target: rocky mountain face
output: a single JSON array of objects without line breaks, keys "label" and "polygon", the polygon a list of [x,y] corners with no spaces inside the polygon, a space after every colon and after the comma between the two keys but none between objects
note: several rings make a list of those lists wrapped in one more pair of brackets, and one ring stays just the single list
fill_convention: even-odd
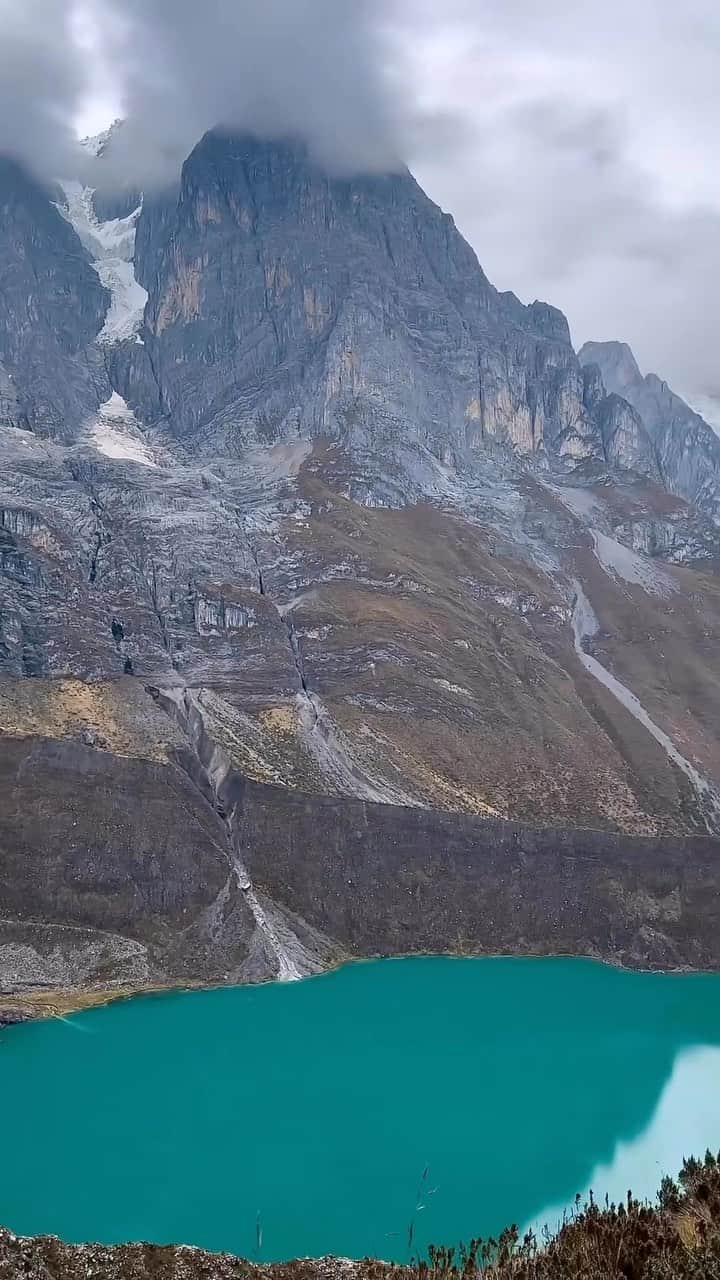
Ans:
[{"label": "rocky mountain face", "polygon": [[[571,450],[591,431],[582,405],[582,380],[563,317],[541,304],[528,309],[493,289],[449,217],[430,202],[409,174],[335,182],[313,168],[299,148],[210,135],[195,149],[184,169],[179,196],[156,200],[144,209],[138,233],[137,271],[152,297],[145,318],[145,353],[134,353],[124,392],[135,410],[147,418],[159,405],[179,437],[197,444],[220,438],[232,448],[324,435],[372,457],[429,454],[454,465],[486,439],[511,443],[531,453],[544,447],[547,421],[551,446]],[[156,376],[155,388],[145,381],[146,356]]]},{"label": "rocky mountain face", "polygon": [[67,175],[49,192],[3,161],[0,171],[0,809],[0,985],[35,1001],[50,989],[295,976],[345,955],[409,949],[534,950],[571,949],[651,964],[717,963],[710,886],[720,824],[719,543],[716,497],[720,447],[707,425],[656,380],[642,379],[626,347],[590,344],[576,357],[564,317],[551,306],[496,292],[449,217],[427,198],[409,174],[337,180],[314,168],[301,146],[212,133],[198,143],[173,191],[108,192],[98,151],[96,194]]},{"label": "rocky mountain face", "polygon": [[711,516],[716,524],[720,519],[720,440],[714,430],[654,373],[642,376],[630,348],[621,342],[588,342],[579,353],[579,359],[586,369],[599,369],[604,384],[610,392],[623,397],[639,414],[652,443],[663,482],[668,491],[686,499]]},{"label": "rocky mountain face", "polygon": [[85,257],[76,235],[54,205],[51,193],[27,176],[17,164],[0,156],[0,278],[3,298],[0,307],[0,411],[3,423],[26,428],[38,434],[67,438],[110,392],[102,356],[92,345],[111,299]]},{"label": "rocky mountain face", "polygon": [[138,229],[136,272],[152,298],[145,313],[144,350],[130,351],[129,367],[117,376],[127,400],[145,421],[164,413],[174,434],[194,448],[230,448],[320,436],[342,442],[377,472],[380,459],[401,468],[398,501],[407,503],[409,473],[435,459],[460,470],[488,443],[510,445],[523,454],[619,461],[658,479],[657,466],[640,419],[597,385],[586,387],[563,315],[544,303],[526,306],[494,289],[450,218],[429,200],[408,173],[373,179],[333,180],[314,168],[301,148],[211,133],[199,144],[184,166],[180,190],[147,202]]}]

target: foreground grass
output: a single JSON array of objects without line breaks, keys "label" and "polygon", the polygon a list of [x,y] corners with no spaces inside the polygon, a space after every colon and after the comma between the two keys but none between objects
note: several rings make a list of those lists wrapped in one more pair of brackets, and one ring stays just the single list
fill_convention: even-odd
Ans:
[{"label": "foreground grass", "polygon": [[53,1237],[21,1238],[0,1229],[0,1280],[83,1280],[90,1276],[107,1280],[720,1280],[720,1158],[707,1153],[704,1161],[686,1160],[677,1183],[664,1179],[654,1206],[634,1199],[630,1193],[623,1204],[579,1204],[555,1237],[539,1240],[531,1234],[520,1241],[516,1227],[509,1227],[498,1240],[475,1241],[457,1250],[431,1249],[429,1258],[402,1267],[368,1259],[356,1262],[338,1258],[308,1259],[279,1264],[256,1264],[224,1254],[210,1254],[198,1249],[140,1244],[114,1246],[68,1245]]},{"label": "foreground grass", "polygon": [[629,1191],[625,1203],[599,1205],[592,1199],[581,1207],[578,1203],[556,1235],[540,1241],[530,1232],[521,1242],[516,1227],[509,1227],[498,1240],[474,1241],[458,1250],[431,1249],[429,1263],[420,1262],[413,1268],[418,1280],[469,1280],[478,1276],[492,1280],[720,1280],[720,1157],[707,1152],[704,1161],[686,1160],[677,1182],[665,1177],[654,1205],[635,1199]]}]

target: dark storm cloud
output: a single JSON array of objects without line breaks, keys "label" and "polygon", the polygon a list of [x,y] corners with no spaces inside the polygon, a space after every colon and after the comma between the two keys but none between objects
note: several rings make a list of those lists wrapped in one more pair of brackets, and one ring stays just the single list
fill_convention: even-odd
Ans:
[{"label": "dark storm cloud", "polygon": [[380,33],[385,6],[378,0],[0,0],[0,151],[17,154],[37,170],[53,175],[67,170],[67,156],[74,146],[73,124],[84,98],[107,78],[127,123],[105,166],[120,182],[159,183],[175,176],[183,159],[205,130],[216,125],[243,128],[268,137],[297,135],[305,139],[319,162],[338,172],[387,170],[400,164],[396,103],[385,69]]},{"label": "dark storm cloud", "polygon": [[0,153],[23,160],[43,175],[60,172],[69,161],[76,146],[73,127],[73,116],[84,90],[85,74],[82,58],[72,38],[70,5],[60,0],[0,0]]},{"label": "dark storm cloud", "polygon": [[270,137],[300,134],[318,160],[335,171],[381,170],[398,165],[399,159],[392,93],[383,72],[383,55],[378,36],[382,8],[376,0],[217,0],[96,0],[95,8],[101,26],[111,33],[110,61],[119,71],[128,126],[125,135],[138,182],[158,181],[171,174],[203,132],[214,125],[238,127]]}]

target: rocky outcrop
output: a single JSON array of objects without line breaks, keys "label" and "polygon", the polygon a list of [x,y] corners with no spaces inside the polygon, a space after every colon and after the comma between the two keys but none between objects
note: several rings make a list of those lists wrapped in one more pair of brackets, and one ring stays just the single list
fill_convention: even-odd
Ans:
[{"label": "rocky outcrop", "polygon": [[621,342],[587,342],[579,352],[579,359],[586,369],[590,366],[599,369],[606,388],[633,406],[652,443],[664,484],[670,492],[685,498],[718,522],[720,518],[720,440],[712,428],[661,380],[653,373],[642,376],[629,345]]},{"label": "rocky outcrop", "polygon": [[660,484],[662,478],[660,466],[651,441],[640,416],[624,398],[611,392],[600,400],[595,407],[595,417],[600,429],[606,461],[612,468],[632,471]]},{"label": "rocky outcrop", "polygon": [[[349,953],[360,956],[449,951],[471,954],[582,954],[642,968],[720,967],[719,914],[714,888],[720,844],[710,840],[683,841],[636,839],[592,831],[561,831],[434,812],[299,795],[287,790],[271,792],[238,780],[228,788],[238,806],[242,845],[249,873],[277,902],[317,927],[320,923]],[[296,850],[312,846],[312,858],[297,858]]]},{"label": "rocky outcrop", "polygon": [[259,929],[249,886],[236,873],[233,850],[223,818],[189,772],[168,758],[154,760],[126,757],[76,741],[27,737],[4,740],[0,758],[0,991],[15,993],[20,1012],[37,1006],[38,991],[140,990],[163,985],[255,981],[277,976],[277,957],[269,935],[277,929],[313,970],[329,962],[337,952],[312,929],[300,926],[301,942],[278,908],[266,907],[275,929]]},{"label": "rocky outcrop", "polygon": [[211,1253],[197,1248],[145,1243],[129,1243],[116,1246],[97,1244],[70,1245],[53,1236],[22,1237],[0,1227],[0,1275],[3,1280],[16,1280],[21,1276],[29,1280],[87,1280],[91,1276],[99,1276],[106,1280],[248,1280],[414,1280],[413,1271],[386,1263],[370,1261],[359,1262],[335,1258],[305,1259],[287,1263],[259,1264],[227,1254]]},{"label": "rocky outcrop", "polygon": [[[249,964],[252,918],[232,880],[221,823],[210,807],[202,804],[184,774],[160,763],[124,758],[80,744],[39,738],[4,740],[0,760],[2,796],[0,965],[6,990],[90,985],[105,981],[150,985],[164,980],[197,977],[209,963],[208,976],[218,979]],[[54,815],[50,824],[43,817],[47,811]]]}]

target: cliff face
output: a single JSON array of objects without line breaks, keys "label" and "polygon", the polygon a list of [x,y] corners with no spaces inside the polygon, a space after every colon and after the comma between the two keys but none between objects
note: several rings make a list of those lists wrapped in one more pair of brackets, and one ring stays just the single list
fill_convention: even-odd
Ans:
[{"label": "cliff face", "polygon": [[[519,934],[493,935],[475,888],[468,934],[475,948],[561,945],[660,963],[714,963],[712,947],[692,948],[692,919],[706,920],[701,892],[689,898],[678,934],[642,941],[657,905],[650,863],[661,861],[663,903],[682,893],[681,849],[703,882],[707,839],[720,831],[720,691],[715,673],[720,612],[711,443],[694,417],[698,447],[649,405],[631,364],[609,366],[595,348],[575,357],[564,317],[551,306],[496,292],[453,225],[408,175],[338,181],[316,170],[300,147],[210,133],[193,151],[173,192],[96,196],[69,181],[49,194],[5,164],[0,260],[7,285],[0,296],[0,725],[8,746],[7,805],[0,864],[0,944],[5,986],[53,985],[46,960],[16,964],[18,929],[45,923],[54,930],[109,930],[142,952],[143,981],[258,975],[324,962],[333,950],[399,946],[391,921],[377,938],[362,930],[377,906],[369,890],[352,937],[326,912],[301,905],[290,874],[270,874],[278,833],[260,809],[281,815],[303,868],[315,855],[298,797],[332,833],[318,858],[342,900],[346,800],[389,809],[381,832],[350,806],[368,842],[360,850],[392,903],[398,828],[418,833],[422,876],[439,849],[460,841],[451,897],[462,891],[461,863],[496,889],[503,879],[508,843],[468,817],[575,831],[583,857],[589,828],[615,836],[645,837],[638,875],[618,865],[619,892],[652,904],[616,936],[606,888],[573,872],[586,924],[572,933],[529,871],[528,894],[544,906]],[[98,779],[75,862],[34,823],[44,775],[48,821],[91,777]],[[238,816],[220,793],[229,776],[264,786],[247,821],[254,837],[238,855]],[[63,973],[86,983],[126,975],[125,950],[99,969],[81,936]],[[448,946],[444,919],[425,906],[412,925],[423,946]],[[143,826],[120,815],[135,788],[164,858],[149,861]],[[117,866],[138,876],[138,901],[117,896]],[[192,949],[182,941],[176,910],[193,915]],[[188,822],[204,830],[195,859],[184,832]],[[161,937],[153,924],[161,885],[167,888]],[[223,838],[207,835],[205,805]],[[65,893],[66,875],[84,886],[76,896]],[[499,888],[498,912],[517,909]],[[552,880],[552,850],[541,872]]]},{"label": "cliff face", "polygon": [[[377,458],[427,450],[437,459],[459,463],[485,440],[509,442],[528,455],[548,447],[559,453],[586,454],[597,448],[594,429],[582,403],[582,375],[571,347],[565,317],[541,304],[525,308],[511,295],[497,294],[450,218],[427,198],[408,173],[373,179],[332,180],[314,167],[300,147],[211,134],[200,143],[185,164],[179,193],[145,203],[138,229],[137,272],[151,299],[145,318],[146,352],[134,352],[124,391],[142,416],[162,408],[177,435],[195,449],[210,437],[224,439],[230,447],[325,435]],[[146,355],[158,379],[155,387],[148,377]]]},{"label": "cliff face", "polygon": [[605,386],[634,407],[653,444],[663,480],[669,492],[683,497],[710,515],[717,524],[720,517],[720,440],[712,428],[654,373],[642,376],[631,350],[626,344],[618,342],[587,342],[579,353],[579,358],[585,367],[592,365],[599,369]]},{"label": "cliff face", "polygon": [[0,758],[0,897],[4,908],[0,932],[0,1021],[84,1003],[85,993],[300,977],[347,958],[432,952],[475,954],[579,954],[646,968],[720,968],[720,910],[714,889],[720,843],[704,838],[636,839],[610,832],[544,829],[470,816],[299,792],[250,782],[234,771],[223,774],[217,749],[206,741],[195,752],[173,732],[154,761],[79,742],[37,736],[5,740]]},{"label": "cliff face", "polygon": [[46,435],[66,437],[110,394],[101,353],[91,345],[101,327],[109,299],[73,230],[51,201],[52,194],[28,177],[17,164],[0,156],[0,278],[3,298],[0,307],[0,412],[4,422]]}]

